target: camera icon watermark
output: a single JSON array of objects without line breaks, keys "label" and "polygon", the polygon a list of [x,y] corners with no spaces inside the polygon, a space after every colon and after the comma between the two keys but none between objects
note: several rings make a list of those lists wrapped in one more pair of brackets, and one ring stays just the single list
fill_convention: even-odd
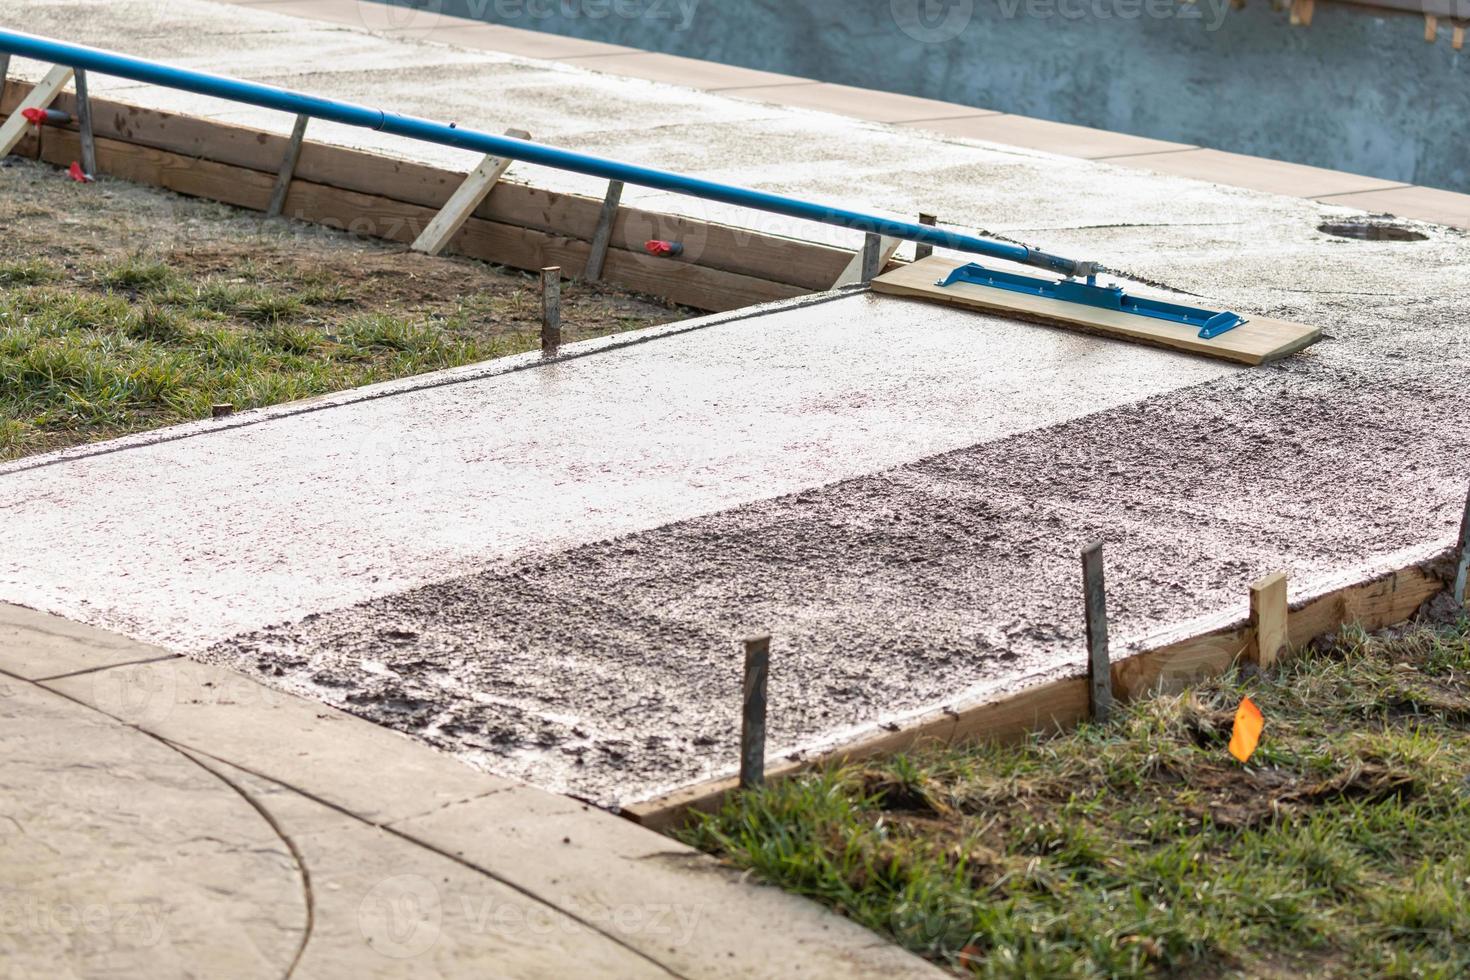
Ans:
[{"label": "camera icon watermark", "polygon": [[443,5],[442,0],[357,0],[358,18],[362,26],[371,31],[382,33],[389,32],[400,38],[424,38],[440,26]]},{"label": "camera icon watermark", "polygon": [[382,955],[396,959],[408,959],[425,954],[438,942],[442,925],[443,911],[439,890],[427,878],[416,874],[404,874],[384,879],[370,889],[359,904],[357,915],[360,932],[370,948]]},{"label": "camera icon watermark", "polygon": [[890,11],[895,24],[907,35],[917,41],[927,44],[940,44],[957,38],[968,28],[975,14],[975,0],[890,0]]}]

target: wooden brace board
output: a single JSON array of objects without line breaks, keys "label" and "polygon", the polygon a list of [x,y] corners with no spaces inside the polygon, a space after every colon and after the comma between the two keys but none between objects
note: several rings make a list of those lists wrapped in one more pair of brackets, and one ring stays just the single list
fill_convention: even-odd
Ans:
[{"label": "wooden brace board", "polygon": [[935,284],[968,260],[935,256],[892,271],[873,280],[873,291],[894,295],[920,298],[1030,320],[1077,328],[1087,332],[1254,365],[1266,363],[1299,351],[1322,338],[1320,328],[1255,316],[1234,329],[1211,340],[1199,339],[1196,329],[1126,313],[965,283],[942,288]]},{"label": "wooden brace board", "polygon": [[[433,255],[439,254],[494,188],[496,184],[514,162],[510,159],[487,155],[477,167],[472,171],[435,218],[411,246],[413,250]],[[505,135],[522,140],[530,140],[530,134],[524,130],[510,129]]]},{"label": "wooden brace board", "polygon": [[73,68],[58,65],[52,69],[41,82],[36,85],[0,128],[0,156],[8,155],[24,137],[30,124],[21,113],[27,108],[47,108],[73,77]]}]

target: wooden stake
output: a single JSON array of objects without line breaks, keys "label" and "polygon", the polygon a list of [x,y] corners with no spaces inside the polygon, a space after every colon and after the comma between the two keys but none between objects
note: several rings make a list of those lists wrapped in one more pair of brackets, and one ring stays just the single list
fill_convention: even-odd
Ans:
[{"label": "wooden stake", "polygon": [[1088,651],[1089,701],[1091,719],[1095,722],[1106,721],[1114,701],[1113,697],[1106,606],[1106,593],[1102,542],[1094,542],[1082,552],[1086,631]]},{"label": "wooden stake", "polygon": [[305,133],[310,119],[307,115],[298,114],[277,177],[276,183],[267,210],[268,217],[279,217],[282,213],[300,156]]},{"label": "wooden stake", "polygon": [[1425,14],[1425,29],[1424,38],[1427,43],[1435,43],[1437,38],[1438,20],[1437,16]]},{"label": "wooden stake", "polygon": [[[919,261],[931,256],[933,252],[933,246],[923,243],[918,243],[915,247],[915,261]],[[937,217],[933,215],[921,213],[918,217],[919,224],[929,226],[937,226]]]},{"label": "wooden stake", "polygon": [[608,189],[591,243],[591,248],[583,278],[589,282],[598,282],[601,277],[624,187],[623,181],[610,181]]},{"label": "wooden stake", "polygon": [[12,55],[8,52],[0,52],[0,105],[3,105],[5,92],[8,85],[8,74]]},{"label": "wooden stake", "polygon": [[[901,239],[882,237],[879,241],[876,266],[870,265],[870,257],[873,253],[871,247],[873,239],[880,237],[875,235],[868,235],[863,249],[854,254],[852,258],[833,284],[833,288],[860,283],[868,283],[880,272],[882,268],[897,250],[901,243]],[[871,275],[864,275],[869,269],[873,270]]]},{"label": "wooden stake", "polygon": [[560,313],[561,285],[561,267],[546,267],[541,270],[542,308],[542,320],[541,343],[543,354],[554,354],[561,344],[561,317]]},{"label": "wooden stake", "polygon": [[764,782],[764,768],[770,636],[760,636],[744,640],[745,654],[742,711],[739,787],[744,790],[759,786]]},{"label": "wooden stake", "polygon": [[1289,21],[1292,26],[1311,26],[1314,9],[1314,0],[1293,0],[1290,10]]},{"label": "wooden stake", "polygon": [[80,137],[81,159],[81,167],[84,174],[89,177],[95,177],[97,173],[97,161],[91,104],[88,92],[87,76],[85,70],[75,70],[74,87]]},{"label": "wooden stake", "polygon": [[218,403],[212,405],[211,412],[213,418],[220,418],[227,417],[233,414],[235,410],[235,405],[228,403]]},{"label": "wooden stake", "polygon": [[1470,584],[1470,493],[1467,497],[1459,538],[1459,559],[1457,573],[1454,585],[1454,597],[1463,607],[1470,606],[1470,601],[1466,597],[1467,584]]},{"label": "wooden stake", "polygon": [[1286,572],[1278,572],[1262,579],[1250,586],[1250,612],[1251,638],[1246,651],[1246,659],[1264,670],[1273,667],[1288,645],[1288,578]]},{"label": "wooden stake", "polygon": [[[495,185],[513,163],[511,159],[487,155],[477,167],[467,175],[464,181],[411,246],[413,250],[432,255],[438,255],[493,189]],[[528,141],[532,136],[524,130],[510,129],[504,135]]]},{"label": "wooden stake", "polygon": [[1453,50],[1458,51],[1462,50],[1464,45],[1465,25],[1462,21],[1454,24],[1452,34],[1452,46]]},{"label": "wooden stake", "polygon": [[56,66],[32,89],[30,93],[0,127],[0,157],[8,155],[23,138],[30,123],[24,118],[23,111],[28,108],[47,108],[73,77],[73,69],[66,66]]}]

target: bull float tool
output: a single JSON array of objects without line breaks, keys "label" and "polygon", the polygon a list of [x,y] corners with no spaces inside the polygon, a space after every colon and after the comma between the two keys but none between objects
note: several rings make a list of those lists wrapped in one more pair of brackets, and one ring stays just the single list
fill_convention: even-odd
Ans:
[{"label": "bull float tool", "polygon": [[1099,284],[1096,277],[1107,270],[1098,263],[1056,255],[1032,247],[854,211],[571,151],[504,135],[498,135],[124,55],[11,30],[0,30],[0,51],[58,65],[395,135],[415,140],[689,196],[713,202],[837,226],[1040,269],[1061,278],[1039,278],[933,256],[874,279],[872,289],[1072,326],[1129,339],[1255,363],[1297,350],[1321,336],[1314,328],[1209,310],[1129,294],[1120,287]]}]

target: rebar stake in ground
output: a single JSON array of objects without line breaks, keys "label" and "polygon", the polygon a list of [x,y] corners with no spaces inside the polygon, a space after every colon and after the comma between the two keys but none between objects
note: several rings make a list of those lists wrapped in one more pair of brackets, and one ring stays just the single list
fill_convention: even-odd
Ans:
[{"label": "rebar stake in ground", "polygon": [[764,772],[767,695],[770,636],[759,636],[744,641],[745,658],[742,713],[741,758],[739,782],[740,789],[749,789],[763,784]]},{"label": "rebar stake in ground", "polygon": [[548,355],[554,354],[561,345],[561,267],[548,267],[541,270],[542,313],[541,349],[543,354]]},{"label": "rebar stake in ground", "polygon": [[1458,545],[1458,568],[1454,586],[1454,598],[1464,606],[1467,602],[1466,595],[1467,582],[1470,578],[1470,493],[1467,493],[1464,515],[1463,515]]},{"label": "rebar stake in ground", "polygon": [[1095,542],[1082,552],[1088,661],[1090,718],[1095,722],[1105,722],[1111,710],[1113,699],[1106,606],[1106,596],[1102,542]]}]

